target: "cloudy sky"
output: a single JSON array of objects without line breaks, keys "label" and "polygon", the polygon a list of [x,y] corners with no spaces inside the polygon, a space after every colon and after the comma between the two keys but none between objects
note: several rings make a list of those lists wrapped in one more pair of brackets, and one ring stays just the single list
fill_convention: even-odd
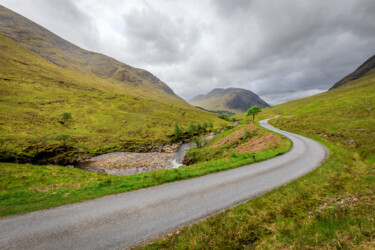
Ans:
[{"label": "cloudy sky", "polygon": [[165,82],[181,97],[188,99],[198,94],[206,93],[214,88],[238,87],[252,90],[272,105],[326,91],[335,82],[353,70],[375,53],[375,0],[194,0],[112,0],[108,1],[96,0],[0,0],[0,4],[21,14],[71,42],[86,49],[106,54],[130,65],[148,70]]}]

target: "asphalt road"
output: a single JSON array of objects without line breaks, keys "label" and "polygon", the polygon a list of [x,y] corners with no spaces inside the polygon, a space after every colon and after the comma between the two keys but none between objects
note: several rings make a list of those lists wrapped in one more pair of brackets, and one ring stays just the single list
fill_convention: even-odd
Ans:
[{"label": "asphalt road", "polygon": [[222,172],[195,178],[96,199],[88,201],[1,219],[0,224],[0,249],[114,249],[130,247],[164,234],[192,222],[255,197],[291,181],[311,171],[323,162],[327,154],[326,149],[320,144],[305,137],[276,129],[267,124],[267,119],[259,124],[288,137],[293,141],[293,148],[288,153],[266,161]]}]

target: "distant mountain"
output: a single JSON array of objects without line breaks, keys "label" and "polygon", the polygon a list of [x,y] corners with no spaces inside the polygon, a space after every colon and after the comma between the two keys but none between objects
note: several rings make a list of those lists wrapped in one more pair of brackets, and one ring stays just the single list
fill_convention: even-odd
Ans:
[{"label": "distant mountain", "polygon": [[210,92],[205,95],[200,95],[196,96],[189,100],[190,103],[208,110],[217,111],[223,111],[223,110],[235,113],[241,113],[246,112],[247,109],[253,106],[257,105],[262,108],[271,106],[268,104],[257,95],[251,91],[239,88],[229,88],[225,89],[217,88]]},{"label": "distant mountain", "polygon": [[[162,144],[172,140],[173,124],[178,121],[180,127],[184,129],[191,123],[212,122],[216,128],[228,124],[214,114],[195,108],[176,95],[169,86],[147,71],[132,67],[107,56],[85,50],[61,38],[39,25],[0,5],[0,139],[6,147],[0,148],[0,161],[37,161],[44,159],[58,163],[66,163],[66,159],[74,160],[77,155],[84,153],[97,154],[105,152],[122,150],[131,151],[147,151],[152,146]],[[69,138],[69,144],[62,144],[58,138]],[[73,119],[64,120],[62,114],[66,114]]]},{"label": "distant mountain", "polygon": [[374,55],[366,61],[352,73],[346,76],[342,79],[333,85],[330,89],[331,90],[339,87],[349,82],[360,78],[366,75],[375,70],[375,55]]}]

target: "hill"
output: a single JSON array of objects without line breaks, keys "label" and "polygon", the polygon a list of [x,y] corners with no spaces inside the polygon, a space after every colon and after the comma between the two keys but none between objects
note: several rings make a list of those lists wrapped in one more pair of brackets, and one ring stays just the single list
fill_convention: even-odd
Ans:
[{"label": "hill", "polygon": [[[324,93],[263,109],[257,120],[281,116],[269,122],[276,127],[313,138],[326,146],[329,152],[327,160],[314,171],[284,186],[245,203],[211,217],[201,222],[184,228],[152,243],[147,249],[170,248],[178,249],[191,248],[198,249],[208,247],[218,249],[226,248],[267,249],[284,249],[288,248],[303,249],[370,249],[374,248],[375,218],[374,212],[375,202],[374,193],[375,165],[375,73],[374,69],[358,79],[352,80],[341,86]],[[242,122],[246,120],[246,114],[234,116]]]},{"label": "hill", "polygon": [[205,95],[200,95],[196,96],[189,100],[190,103],[208,110],[217,111],[228,111],[236,114],[244,112],[249,108],[256,105],[261,106],[259,107],[263,108],[271,106],[264,101],[257,95],[251,91],[239,88],[229,88],[225,89],[217,88],[211,91]]},{"label": "hill", "polygon": [[349,82],[352,84],[356,82],[354,80],[358,79],[366,75],[374,72],[375,70],[375,55],[374,55],[366,61],[352,73],[346,76],[339,81],[334,84],[330,89],[331,90],[339,87]]},{"label": "hill", "polygon": [[64,164],[88,153],[93,155],[116,150],[146,151],[154,145],[171,141],[174,122],[178,122],[182,128],[187,128],[190,123],[211,122],[216,128],[228,124],[214,115],[191,106],[179,97],[164,83],[147,71],[132,67],[104,55],[81,49],[33,22],[0,5],[0,145],[2,153],[0,160],[27,162],[31,161],[52,162]]}]

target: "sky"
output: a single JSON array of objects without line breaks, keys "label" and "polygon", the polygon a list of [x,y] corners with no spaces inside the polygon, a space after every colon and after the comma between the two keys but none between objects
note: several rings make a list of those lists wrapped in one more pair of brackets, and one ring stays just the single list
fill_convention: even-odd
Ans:
[{"label": "sky", "polygon": [[176,94],[187,100],[199,94],[204,94],[215,88],[237,87],[251,90],[273,105],[323,92],[330,88],[336,82],[353,71],[361,64],[375,53],[375,0],[369,0],[193,0],[111,0],[107,1],[97,0],[0,0],[0,4],[28,18],[67,40],[85,49],[105,54],[132,66],[148,70],[170,86]]}]

